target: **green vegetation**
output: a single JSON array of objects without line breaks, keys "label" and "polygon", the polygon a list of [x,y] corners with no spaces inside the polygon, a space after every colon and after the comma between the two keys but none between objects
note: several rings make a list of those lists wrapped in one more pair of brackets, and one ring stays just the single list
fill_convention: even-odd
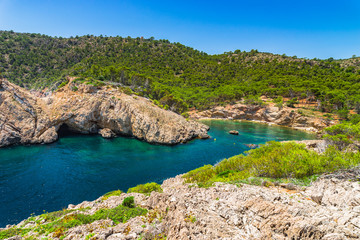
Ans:
[{"label": "green vegetation", "polygon": [[292,142],[283,143],[275,142],[269,142],[256,149],[246,152],[247,155],[240,155],[225,159],[215,166],[207,165],[191,171],[184,175],[185,182],[190,183],[196,183],[201,187],[206,187],[210,186],[215,182],[237,182],[252,183],[258,185],[264,180],[273,179],[277,181],[288,181],[285,179],[294,179],[298,183],[306,184],[316,177],[315,175],[326,172],[331,172],[339,169],[348,168],[356,166],[360,163],[360,153],[348,152],[342,152],[334,147],[330,146],[324,154],[319,154],[311,150],[306,149],[305,145]]},{"label": "green vegetation", "polygon": [[154,182],[150,182],[152,183],[141,184],[136,186],[137,187],[130,188],[128,189],[128,193],[134,192],[139,193],[149,194],[154,191],[157,192],[161,192],[163,191],[160,185]]},{"label": "green vegetation", "polygon": [[360,142],[360,115],[353,115],[350,120],[351,121],[345,121],[339,124],[330,127],[325,129],[326,135],[325,133],[324,138],[328,140],[331,144],[335,145],[339,150],[343,150],[351,144]]},{"label": "green vegetation", "polygon": [[[81,213],[76,213],[68,214],[75,210],[66,210],[43,214],[38,217],[32,217],[33,220],[36,219],[36,226],[32,229],[11,228],[11,229],[0,231],[0,239],[5,239],[17,235],[24,235],[31,230],[39,234],[43,234],[47,235],[54,232],[54,237],[59,237],[65,236],[67,229],[77,226],[91,223],[98,220],[105,219],[110,219],[117,224],[126,222],[133,217],[146,215],[147,211],[148,210],[133,206],[129,207],[122,205],[116,207],[111,209],[101,209],[96,212],[92,215],[89,215]],[[40,224],[43,220],[45,222]]]},{"label": "green vegetation", "polygon": [[92,233],[88,235],[87,235],[85,239],[86,240],[88,240],[92,238],[95,234],[96,233]]},{"label": "green vegetation", "polygon": [[123,193],[122,192],[121,190],[114,190],[116,191],[112,191],[107,193],[103,195],[102,200],[107,200],[109,197],[114,196],[119,196]]},{"label": "green vegetation", "polygon": [[15,228],[11,228],[9,229],[0,231],[0,239],[5,239],[18,235],[18,236],[22,236],[31,230],[29,229],[21,229]]},{"label": "green vegetation", "polygon": [[123,200],[122,205],[129,208],[134,208],[135,206],[135,204],[134,197],[132,196],[128,197],[127,197]]},{"label": "green vegetation", "polygon": [[280,109],[284,108],[283,107],[283,102],[284,104],[283,100],[283,97],[280,96],[278,97],[272,101],[276,104],[274,105]]},{"label": "green vegetation", "polygon": [[258,104],[258,96],[264,95],[273,98],[281,96],[292,106],[298,101],[315,103],[317,100],[319,110],[330,112],[343,109],[354,110],[360,112],[360,62],[359,58],[340,60],[329,59],[323,60],[315,59],[311,60],[259,52],[255,49],[248,52],[237,50],[216,55],[209,55],[178,43],[171,43],[167,40],[159,40],[138,38],[108,37],[87,35],[82,37],[58,38],[38,34],[16,33],[9,31],[0,31],[0,73],[11,81],[25,87],[41,89],[47,87],[54,90],[65,81],[67,75],[82,77],[82,81],[97,85],[110,83],[158,101],[163,107],[180,113],[184,112],[190,107],[204,109],[214,105],[219,105],[236,101],[248,96],[249,101]]},{"label": "green vegetation", "polygon": [[290,107],[294,108],[296,103],[297,105],[299,103],[297,98],[295,97],[296,98],[292,98],[292,99],[288,101],[286,105],[289,107]]}]

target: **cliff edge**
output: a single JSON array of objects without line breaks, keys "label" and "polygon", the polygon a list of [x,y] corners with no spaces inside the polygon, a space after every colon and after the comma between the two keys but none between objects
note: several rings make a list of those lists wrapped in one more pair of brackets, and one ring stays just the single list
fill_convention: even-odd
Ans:
[{"label": "cliff edge", "polygon": [[176,113],[162,109],[155,105],[148,99],[138,96],[131,96],[124,93],[115,88],[107,87],[98,87],[82,84],[75,86],[70,84],[50,95],[43,97],[39,97],[22,88],[11,83],[4,79],[0,79],[0,147],[16,144],[27,144],[50,143],[58,140],[58,132],[61,126],[66,125],[71,131],[87,134],[98,133],[105,137],[122,136],[132,136],[150,143],[167,144],[171,145],[186,142],[194,138],[208,138],[206,125],[192,121],[188,121]]}]

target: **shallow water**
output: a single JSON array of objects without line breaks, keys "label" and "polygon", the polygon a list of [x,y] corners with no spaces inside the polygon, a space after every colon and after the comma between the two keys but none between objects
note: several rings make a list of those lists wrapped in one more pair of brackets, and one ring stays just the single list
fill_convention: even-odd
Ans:
[{"label": "shallow water", "polygon": [[[125,138],[121,137],[109,140],[96,136],[64,134],[59,141],[49,145],[19,146],[0,149],[0,228],[8,224],[14,224],[28,217],[33,213],[38,214],[62,209],[71,203],[77,204],[85,200],[93,200],[107,192],[118,189],[125,191],[129,188],[138,184],[153,181],[160,183],[165,179],[188,171],[207,164],[214,164],[222,159],[241,153],[250,149],[243,144],[253,143],[258,144],[273,140],[279,141],[286,140],[295,140],[312,139],[316,136],[307,133],[286,128],[248,122],[240,122],[213,120],[202,121],[211,127],[210,134],[212,138],[205,140],[194,140],[188,143],[175,146],[167,146],[153,145],[131,138]],[[238,136],[228,134],[228,130],[239,130]]]}]

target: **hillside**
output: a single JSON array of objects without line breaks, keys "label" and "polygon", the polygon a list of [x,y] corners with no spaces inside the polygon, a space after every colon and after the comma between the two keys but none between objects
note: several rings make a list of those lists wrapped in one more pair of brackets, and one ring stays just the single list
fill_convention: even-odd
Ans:
[{"label": "hillside", "polygon": [[45,35],[24,33],[15,33],[11,31],[0,31],[0,71],[2,76],[19,85],[31,89],[46,89],[55,90],[61,83],[66,81],[66,75],[76,76],[88,83],[95,84],[102,82],[128,87],[139,94],[158,101],[163,106],[179,113],[183,112],[192,107],[203,110],[211,106],[234,102],[244,97],[264,95],[273,98],[281,96],[287,99],[300,99],[316,103],[319,110],[329,112],[342,109],[352,109],[360,111],[360,59],[356,58],[341,60],[302,59],[268,53],[262,53],[255,50],[248,52],[238,50],[217,55],[209,55],[178,43],[171,43],[167,40],[157,40],[153,39],[93,36],[89,35],[78,37],[64,38],[50,37]]}]

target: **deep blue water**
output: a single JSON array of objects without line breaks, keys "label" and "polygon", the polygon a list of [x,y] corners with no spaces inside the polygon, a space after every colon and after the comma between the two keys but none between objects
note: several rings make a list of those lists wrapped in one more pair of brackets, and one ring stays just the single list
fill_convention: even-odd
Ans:
[{"label": "deep blue water", "polygon": [[[63,135],[58,142],[49,145],[19,146],[0,149],[0,228],[8,224],[14,224],[26,218],[32,213],[41,214],[44,210],[48,212],[62,209],[71,203],[77,204],[85,200],[93,200],[107,192],[118,189],[125,191],[129,188],[138,184],[153,181],[160,183],[165,179],[207,164],[213,164],[224,158],[239,154],[249,149],[244,144],[253,143],[257,144],[272,140],[290,140],[313,139],[313,135],[291,129],[247,122],[240,122],[211,120],[203,122],[211,126],[210,134],[212,138],[205,140],[194,140],[188,143],[175,146],[167,146],[153,145],[131,138],[117,138],[109,140],[97,136],[79,135]],[[236,136],[228,134],[228,130],[237,130],[241,133]]]}]

